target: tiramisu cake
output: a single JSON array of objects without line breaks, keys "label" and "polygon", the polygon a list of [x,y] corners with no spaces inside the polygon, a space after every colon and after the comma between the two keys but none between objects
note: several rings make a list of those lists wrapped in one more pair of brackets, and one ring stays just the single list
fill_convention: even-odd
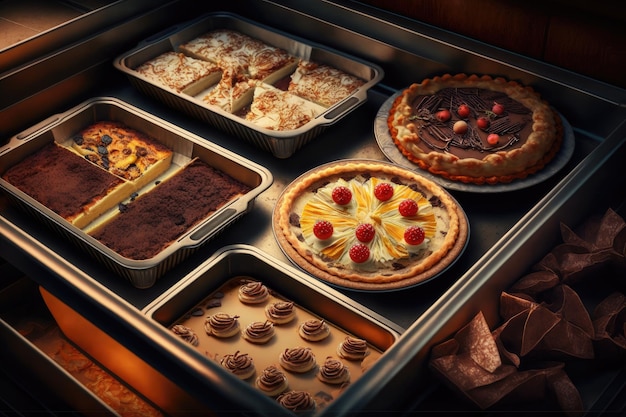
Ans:
[{"label": "tiramisu cake", "polygon": [[287,187],[279,199],[274,212],[275,235],[281,247],[296,264],[314,275],[335,284],[363,289],[379,289],[414,284],[430,278],[449,265],[460,253],[467,239],[467,223],[462,211],[453,198],[439,186],[417,174],[394,165],[377,161],[346,160],[324,165],[304,174]]},{"label": "tiramisu cake", "polygon": [[513,81],[486,76],[459,74],[426,79],[407,88],[393,102],[388,117],[389,131],[394,142],[403,155],[422,169],[451,180],[477,184],[506,183],[527,176],[540,170],[553,159],[560,147],[562,139],[562,126],[560,117],[533,89]]},{"label": "tiramisu cake", "polygon": [[186,232],[231,200],[248,192],[250,187],[221,171],[198,159],[194,159],[152,189],[127,203],[120,205],[120,210],[113,216],[87,230],[90,235],[120,255],[130,259],[149,259],[155,256]]},{"label": "tiramisu cake", "polygon": [[117,122],[109,121],[99,121],[85,128],[72,137],[71,144],[66,145],[55,142],[45,145],[10,168],[4,173],[3,178],[77,227],[84,228],[97,218],[167,170],[170,166],[173,152],[169,149],[146,135]]}]

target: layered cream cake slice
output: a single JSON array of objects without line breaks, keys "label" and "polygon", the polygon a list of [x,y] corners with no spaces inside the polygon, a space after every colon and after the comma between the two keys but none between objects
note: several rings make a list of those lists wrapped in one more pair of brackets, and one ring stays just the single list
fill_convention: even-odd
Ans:
[{"label": "layered cream cake slice", "polygon": [[326,108],[298,97],[286,91],[281,90],[265,83],[258,83],[254,90],[254,97],[250,109],[244,118],[256,125],[267,129],[279,131],[296,129],[306,124],[324,112]]},{"label": "layered cream cake slice", "polygon": [[179,46],[179,50],[192,57],[213,62],[220,66],[224,70],[229,69],[247,78],[272,83],[292,73],[297,64],[297,59],[284,50],[234,30],[226,29],[217,29],[201,35]]},{"label": "layered cream cake slice", "polygon": [[217,106],[223,110],[232,113],[236,113],[251,102],[254,91],[253,85],[246,78],[241,76],[235,71],[229,68],[224,70],[222,78],[219,83],[214,86],[207,94],[202,97],[202,101],[213,106]]},{"label": "layered cream cake slice", "polygon": [[331,66],[311,61],[303,60],[299,62],[295,71],[291,76],[291,80],[289,84],[288,90],[292,93],[322,106],[329,107],[348,97],[357,91],[361,86],[365,84],[364,80]]},{"label": "layered cream cake slice", "polygon": [[160,55],[144,63],[135,69],[137,72],[153,80],[179,92],[185,93],[193,96],[217,83],[222,75],[222,70],[218,65],[204,60],[195,59],[184,54],[171,51]]},{"label": "layered cream cake slice", "polygon": [[3,176],[3,179],[77,227],[82,228],[104,212],[113,207],[129,195],[132,191],[130,183],[110,173],[76,154],[66,147],[54,142],[44,146],[34,153],[28,156],[7,170]]}]

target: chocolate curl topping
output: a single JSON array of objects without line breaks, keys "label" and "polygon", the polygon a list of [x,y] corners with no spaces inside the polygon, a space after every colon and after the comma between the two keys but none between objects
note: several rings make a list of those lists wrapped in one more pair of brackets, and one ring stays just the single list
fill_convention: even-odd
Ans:
[{"label": "chocolate curl topping", "polygon": [[594,309],[593,316],[594,317],[593,324],[595,331],[596,349],[600,357],[606,360],[616,360],[623,363],[626,359],[626,295],[619,292],[614,292],[607,297]]},{"label": "chocolate curl topping", "polygon": [[498,346],[498,331],[491,333],[483,315],[479,312],[468,324],[458,331],[454,338],[434,347],[429,362],[430,368],[452,388],[473,402],[482,409],[487,409],[498,403],[510,400],[515,401],[536,401],[546,397],[550,393],[554,394],[563,410],[575,412],[583,409],[581,398],[576,388],[563,370],[563,364],[550,362],[541,364],[534,369],[520,370],[515,366],[505,362],[495,366],[500,360],[502,354],[493,346]]}]

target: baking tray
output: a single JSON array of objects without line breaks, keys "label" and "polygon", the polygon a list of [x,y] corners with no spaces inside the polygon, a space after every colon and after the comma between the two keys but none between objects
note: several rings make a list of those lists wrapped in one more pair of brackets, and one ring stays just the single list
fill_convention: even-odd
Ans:
[{"label": "baking tray", "polygon": [[271,185],[273,178],[268,169],[229,151],[116,98],[97,97],[86,101],[63,113],[53,116],[12,138],[6,146],[0,149],[0,173],[43,146],[52,142],[63,143],[89,124],[104,120],[120,122],[144,133],[173,150],[174,154],[172,161],[173,166],[181,166],[193,158],[198,158],[209,165],[222,171],[250,187],[251,191],[225,205],[193,227],[176,241],[151,258],[143,260],[133,260],[120,255],[30,197],[1,178],[0,187],[19,205],[81,248],[110,269],[131,282],[135,287],[144,288],[152,286],[159,277],[191,254],[233,222],[252,209],[256,198]]},{"label": "baking tray", "polygon": [[[254,385],[254,380],[265,367],[273,364],[280,368],[277,357],[285,348],[300,346],[311,347],[320,366],[327,355],[338,358],[335,347],[347,334],[366,340],[371,352],[364,360],[353,362],[342,360],[349,367],[352,377],[349,385],[332,387],[317,381],[314,370],[298,376],[286,371],[290,389],[309,390],[319,404],[316,414],[322,413],[326,405],[338,397],[356,395],[351,388],[355,381],[363,379],[371,381],[377,379],[375,375],[368,374],[369,363],[384,362],[384,352],[397,341],[402,329],[372,311],[286,264],[278,261],[256,248],[246,245],[230,245],[220,250],[174,287],[144,309],[146,316],[167,328],[182,321],[193,328],[192,319],[198,325],[204,317],[194,316],[199,306],[206,316],[219,311],[239,315],[242,331],[249,321],[264,320],[263,311],[265,304],[254,306],[244,306],[235,298],[241,277],[256,280],[266,285],[272,294],[267,303],[273,302],[275,298],[293,301],[296,306],[296,317],[291,323],[275,326],[276,333],[273,339],[265,345],[253,345],[238,335],[228,339],[218,340],[198,332],[200,343],[197,349],[203,356],[202,360],[208,366],[219,366],[215,360],[216,355],[233,354],[236,350],[249,353],[255,362],[256,374],[242,385],[242,394],[247,396],[249,391],[260,392]],[[307,342],[298,337],[298,325],[310,318],[324,319],[331,327],[331,336],[320,342]],[[207,302],[221,301],[219,306],[207,308]],[[178,339],[180,343],[188,344],[173,333],[171,337]],[[182,362],[187,362],[189,358],[178,358]],[[228,373],[225,369],[220,369],[221,373]]]},{"label": "baking tray", "polygon": [[[132,84],[140,91],[174,108],[215,126],[262,149],[270,152],[278,158],[288,158],[299,149],[367,100],[367,91],[383,78],[384,71],[377,65],[346,54],[328,47],[286,34],[237,15],[228,13],[215,13],[205,15],[195,20],[166,30],[145,41],[132,50],[125,53],[115,59],[114,66],[127,75]],[[301,127],[292,130],[278,131],[262,128],[240,117],[225,111],[218,107],[205,104],[198,98],[170,89],[150,80],[136,72],[135,68],[152,58],[169,51],[178,51],[178,46],[206,32],[219,28],[226,28],[238,31],[271,45],[281,48],[296,57],[329,65],[365,80],[365,84],[350,96],[329,108],[319,116]]]}]

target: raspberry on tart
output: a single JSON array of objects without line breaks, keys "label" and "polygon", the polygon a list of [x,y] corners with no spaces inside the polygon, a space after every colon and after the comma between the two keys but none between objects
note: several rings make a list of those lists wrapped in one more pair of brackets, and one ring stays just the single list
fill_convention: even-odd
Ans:
[{"label": "raspberry on tart", "polygon": [[[458,257],[467,241],[468,229],[467,221],[456,201],[441,187],[417,173],[386,162],[366,160],[345,160],[327,164],[307,172],[290,184],[279,198],[273,217],[275,235],[281,248],[295,264],[319,278],[341,286],[370,290],[398,288],[422,282],[436,275]],[[410,232],[409,243],[405,239],[405,231],[414,226],[419,226],[423,233],[422,241],[417,243],[419,232]],[[321,221],[332,226],[333,234],[320,236],[319,230]]]}]

